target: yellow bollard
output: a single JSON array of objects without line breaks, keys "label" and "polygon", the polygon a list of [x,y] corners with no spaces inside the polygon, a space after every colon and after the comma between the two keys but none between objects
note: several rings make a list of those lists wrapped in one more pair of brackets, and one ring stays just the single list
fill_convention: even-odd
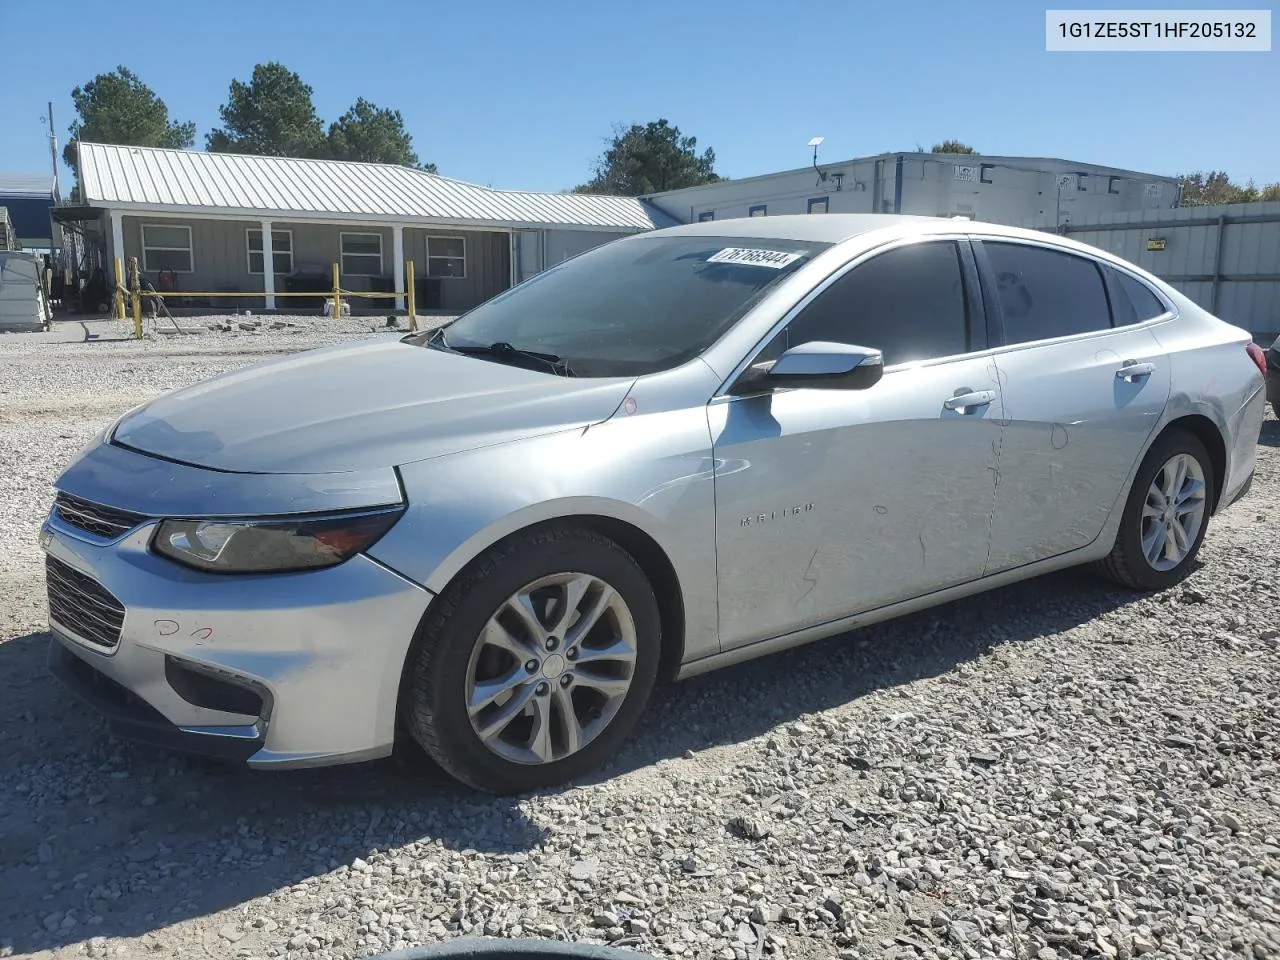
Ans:
[{"label": "yellow bollard", "polygon": [[414,264],[413,260],[407,260],[405,266],[407,305],[409,328],[411,332],[417,330],[416,317],[416,305],[414,271]]},{"label": "yellow bollard", "polygon": [[337,320],[341,317],[340,269],[339,264],[335,262],[332,266],[333,288],[333,310],[332,319]]},{"label": "yellow bollard", "polygon": [[124,295],[123,291],[124,279],[123,261],[121,257],[115,257],[115,272],[116,290],[114,299],[116,307],[116,319],[122,322],[126,319],[126,313]]}]

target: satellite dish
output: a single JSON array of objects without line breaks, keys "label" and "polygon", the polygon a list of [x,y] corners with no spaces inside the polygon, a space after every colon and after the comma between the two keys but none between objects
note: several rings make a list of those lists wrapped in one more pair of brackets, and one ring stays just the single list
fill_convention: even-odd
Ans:
[{"label": "satellite dish", "polygon": [[821,136],[815,136],[808,141],[808,146],[813,147],[813,166],[818,175],[818,185],[827,179],[827,174],[818,167],[818,146],[823,142],[825,138]]}]

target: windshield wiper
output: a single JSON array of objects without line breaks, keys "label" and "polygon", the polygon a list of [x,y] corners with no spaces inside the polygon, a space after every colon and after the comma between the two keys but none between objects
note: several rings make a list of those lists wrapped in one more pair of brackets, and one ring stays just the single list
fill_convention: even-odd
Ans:
[{"label": "windshield wiper", "polygon": [[500,341],[487,345],[471,344],[459,345],[449,344],[441,331],[438,341],[442,346],[451,351],[467,355],[489,356],[500,359],[507,358],[531,360],[546,364],[553,372],[570,378],[575,375],[568,363],[560,357],[554,354],[534,351],[517,348],[505,341]]},{"label": "windshield wiper", "polygon": [[444,331],[455,322],[457,318],[427,330],[420,330],[412,332],[401,338],[401,342],[408,343],[419,346],[435,346],[439,345],[447,349],[452,349],[444,336]]}]

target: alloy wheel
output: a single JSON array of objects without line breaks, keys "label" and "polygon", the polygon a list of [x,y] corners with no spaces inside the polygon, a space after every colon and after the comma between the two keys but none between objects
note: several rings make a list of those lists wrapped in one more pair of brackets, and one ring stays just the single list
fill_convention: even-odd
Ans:
[{"label": "alloy wheel", "polygon": [[1168,460],[1156,474],[1148,490],[1142,513],[1141,526],[1141,548],[1147,563],[1156,571],[1166,571],[1178,566],[1192,551],[1205,519],[1207,489],[1203,469],[1195,457],[1186,453],[1179,453]]},{"label": "alloy wheel", "polygon": [[544,764],[562,760],[591,743],[612,722],[631,688],[637,657],[636,629],[632,614],[622,596],[604,580],[588,574],[567,572],[540,578],[516,591],[491,616],[476,641],[468,663],[466,702],[472,729],[487,748],[504,759],[521,764]]}]

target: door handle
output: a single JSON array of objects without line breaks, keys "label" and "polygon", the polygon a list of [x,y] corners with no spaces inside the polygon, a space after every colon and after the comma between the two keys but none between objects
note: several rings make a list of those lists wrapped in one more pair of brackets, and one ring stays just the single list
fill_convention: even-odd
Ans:
[{"label": "door handle", "polygon": [[1155,363],[1145,362],[1126,361],[1116,372],[1117,379],[1132,382],[1140,378],[1150,376],[1155,370]]},{"label": "door handle", "polygon": [[979,408],[987,406],[994,401],[996,395],[995,391],[986,390],[965,393],[946,399],[942,405],[949,410],[964,410],[970,408]]}]

